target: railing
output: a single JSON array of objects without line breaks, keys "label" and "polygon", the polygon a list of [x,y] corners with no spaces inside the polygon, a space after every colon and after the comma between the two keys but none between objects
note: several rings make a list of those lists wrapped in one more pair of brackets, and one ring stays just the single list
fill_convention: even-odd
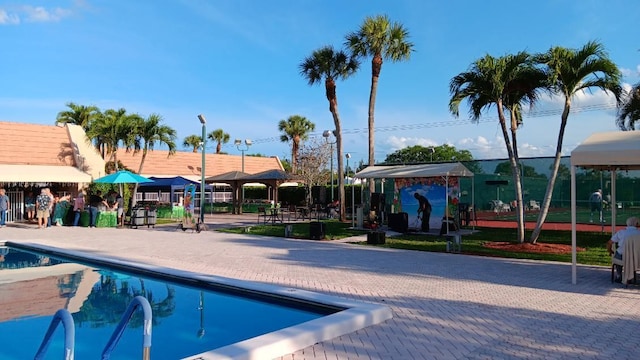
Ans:
[{"label": "railing", "polygon": [[51,338],[59,323],[62,322],[64,329],[65,339],[63,360],[74,360],[74,343],[75,331],[73,318],[69,312],[65,309],[60,309],[55,313],[41,345],[36,354],[33,360],[38,360],[43,359],[51,340]]},{"label": "railing", "polygon": [[127,309],[123,315],[120,322],[109,340],[102,353],[102,359],[106,360],[110,359],[111,354],[119,341],[134,312],[138,307],[142,308],[144,318],[143,327],[143,360],[149,360],[150,358],[151,337],[152,327],[152,312],[151,307],[147,299],[141,296],[136,296],[130,303]]}]

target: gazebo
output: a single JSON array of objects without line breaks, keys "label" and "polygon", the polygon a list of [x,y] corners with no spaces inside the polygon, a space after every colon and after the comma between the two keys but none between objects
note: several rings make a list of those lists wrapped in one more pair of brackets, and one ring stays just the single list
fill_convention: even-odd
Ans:
[{"label": "gazebo", "polygon": [[285,171],[276,169],[272,169],[251,175],[249,175],[241,179],[243,184],[246,183],[261,183],[266,185],[270,187],[271,195],[268,197],[276,203],[278,202],[278,187],[284,183],[294,181],[300,181],[296,176]]},{"label": "gazebo", "polygon": [[[636,170],[640,169],[640,131],[618,131],[614,132],[594,133],[585,140],[571,152],[571,212],[572,234],[572,283],[577,284],[576,226],[576,168],[607,170],[611,172],[611,203],[616,205],[616,171]],[[616,220],[616,206],[611,206],[611,218]],[[612,221],[611,232],[615,233],[615,221]]]},{"label": "gazebo", "polygon": [[245,200],[240,198],[242,193],[243,192],[239,191],[244,183],[243,179],[250,175],[241,171],[232,171],[229,172],[206,178],[204,182],[211,183],[224,183],[229,184],[232,190],[232,194],[233,214],[242,214],[242,208],[241,204]]}]

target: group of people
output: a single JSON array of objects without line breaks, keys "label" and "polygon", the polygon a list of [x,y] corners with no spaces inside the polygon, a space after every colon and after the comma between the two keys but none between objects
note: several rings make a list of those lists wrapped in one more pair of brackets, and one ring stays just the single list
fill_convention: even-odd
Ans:
[{"label": "group of people", "polygon": [[78,226],[80,222],[81,213],[87,209],[89,213],[89,227],[96,227],[97,219],[102,208],[117,211],[117,221],[120,226],[124,226],[124,202],[122,197],[117,191],[109,191],[107,198],[103,198],[100,189],[90,195],[88,201],[85,200],[85,196],[82,191],[78,192],[71,206],[71,195],[58,196],[53,194],[49,188],[43,188],[38,196],[33,197],[33,193],[29,192],[25,199],[25,203],[26,217],[27,221],[37,221],[39,230],[51,226],[62,226],[64,222],[64,218],[70,208],[74,212],[73,219],[73,226]]}]

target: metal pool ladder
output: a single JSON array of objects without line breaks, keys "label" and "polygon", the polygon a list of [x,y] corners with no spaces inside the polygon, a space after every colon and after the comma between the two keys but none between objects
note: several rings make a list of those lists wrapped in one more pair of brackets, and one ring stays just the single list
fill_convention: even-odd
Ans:
[{"label": "metal pool ladder", "polygon": [[73,318],[67,309],[60,309],[55,313],[53,318],[42,342],[40,347],[35,355],[34,360],[39,360],[43,358],[51,341],[51,338],[59,323],[62,322],[64,329],[65,339],[63,360],[74,360],[74,345],[75,331]]},{"label": "metal pool ladder", "polygon": [[150,358],[151,337],[152,329],[152,312],[151,307],[147,299],[142,296],[136,296],[130,303],[127,309],[123,315],[120,322],[109,340],[102,353],[101,360],[109,360],[112,352],[119,341],[135,310],[139,307],[142,309],[144,318],[143,327],[143,360],[149,360]]}]

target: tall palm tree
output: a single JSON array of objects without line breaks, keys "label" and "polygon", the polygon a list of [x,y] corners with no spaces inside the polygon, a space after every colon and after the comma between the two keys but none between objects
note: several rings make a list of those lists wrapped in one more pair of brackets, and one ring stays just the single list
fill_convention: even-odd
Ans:
[{"label": "tall palm tree", "polygon": [[105,148],[105,153],[110,157],[106,162],[113,161],[116,171],[118,170],[117,152],[121,144],[127,151],[133,150],[138,151],[140,148],[140,142],[137,136],[142,119],[138,114],[128,114],[124,108],[116,110],[112,109],[107,110],[103,113],[94,121],[87,134],[91,139],[99,139]]},{"label": "tall palm tree", "polygon": [[[397,22],[392,23],[386,15],[379,15],[371,17],[366,17],[359,30],[351,33],[347,35],[345,45],[349,47],[354,55],[361,57],[372,57],[372,72],[368,114],[369,158],[369,165],[375,165],[374,152],[374,114],[378,83],[383,61],[388,60],[394,62],[408,60],[413,50],[413,44],[406,40],[410,37],[407,29],[401,24]],[[370,182],[370,191],[374,192],[374,182]]]},{"label": "tall palm tree", "polygon": [[299,115],[293,115],[285,120],[281,120],[278,125],[278,130],[284,133],[280,137],[281,142],[292,142],[291,159],[291,172],[295,174],[297,170],[298,154],[301,141],[307,140],[310,132],[315,130],[315,124],[304,117]]},{"label": "tall palm tree", "polygon": [[574,96],[578,93],[595,88],[612,93],[620,105],[622,90],[620,69],[611,61],[602,44],[592,40],[579,49],[570,49],[562,47],[553,47],[545,53],[538,56],[538,61],[546,68],[552,92],[564,97],[564,104],[557,141],[555,157],[552,170],[536,225],[530,239],[531,243],[536,243],[547,215],[551,200],[561,158],[564,134],[571,107],[571,102]]},{"label": "tall palm tree", "polygon": [[[467,72],[460,73],[451,80],[450,85],[451,98],[449,103],[449,107],[452,114],[459,117],[459,107],[461,102],[466,99],[470,107],[469,111],[471,120],[475,122],[479,120],[484,110],[495,106],[507,151],[516,190],[518,232],[517,239],[519,243],[524,242],[524,218],[519,160],[517,150],[517,139],[516,132],[521,121],[521,105],[527,102],[531,104],[536,101],[538,90],[544,87],[544,75],[534,70],[531,63],[531,56],[523,51],[514,55],[508,55],[497,58],[487,55],[475,61]],[[510,133],[507,127],[507,119],[504,111],[509,111],[510,127]],[[532,80],[536,74],[538,81]]]},{"label": "tall palm tree", "polygon": [[[168,157],[176,153],[176,145],[175,141],[177,137],[176,132],[173,128],[162,124],[163,120],[161,115],[154,113],[151,114],[139,124],[137,136],[142,140],[142,156],[138,171],[138,175],[142,173],[144,163],[149,150],[153,151],[156,144],[163,144],[167,146],[169,150]],[[135,202],[138,185],[136,182],[132,197]]]},{"label": "tall palm tree", "polygon": [[186,147],[192,147],[193,151],[193,153],[197,153],[199,148],[203,142],[202,136],[196,135],[190,135],[185,138],[184,137],[183,146]]},{"label": "tall palm tree", "polygon": [[359,66],[358,60],[354,57],[347,54],[343,51],[337,51],[331,46],[325,46],[313,52],[309,57],[305,58],[299,66],[301,74],[307,79],[309,85],[320,84],[324,79],[325,91],[325,95],[329,103],[329,110],[333,117],[335,128],[335,132],[338,156],[338,177],[340,208],[340,217],[341,221],[346,221],[345,206],[344,172],[343,159],[342,138],[341,123],[338,110],[338,104],[336,92],[336,80],[348,78],[356,72]]},{"label": "tall palm tree", "polygon": [[636,130],[636,124],[640,119],[640,83],[638,83],[629,91],[624,93],[618,112],[616,122],[618,127],[622,130]]},{"label": "tall palm tree", "polygon": [[61,123],[69,123],[81,126],[85,132],[88,130],[91,124],[100,114],[100,110],[95,106],[88,106],[80,105],[70,102],[65,105],[70,109],[68,110],[59,112],[57,115],[56,122]]},{"label": "tall palm tree", "polygon": [[217,143],[216,148],[216,154],[220,154],[222,144],[227,144],[230,140],[230,136],[229,134],[224,132],[223,129],[217,129],[210,132],[207,136],[207,138]]}]

